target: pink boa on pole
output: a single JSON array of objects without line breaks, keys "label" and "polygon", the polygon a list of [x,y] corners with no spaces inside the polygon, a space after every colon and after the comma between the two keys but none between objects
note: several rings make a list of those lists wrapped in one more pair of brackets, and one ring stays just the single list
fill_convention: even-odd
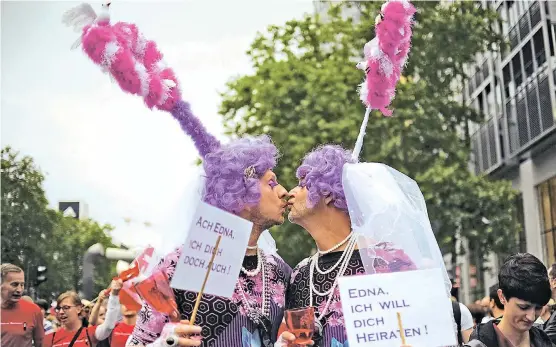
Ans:
[{"label": "pink boa on pole", "polygon": [[392,111],[388,107],[394,98],[396,86],[399,80],[409,52],[412,33],[413,16],[416,11],[413,5],[407,0],[391,0],[381,6],[381,14],[375,21],[375,27],[376,37],[365,44],[364,49],[365,61],[358,63],[356,67],[366,72],[364,83],[359,85],[359,98],[367,107],[357,140],[352,153],[352,159],[357,161],[363,144],[363,140],[370,113],[372,109],[380,110],[384,116],[392,116]]},{"label": "pink boa on pole", "polygon": [[109,74],[125,92],[142,97],[147,107],[170,112],[175,119],[179,122],[181,127],[192,139],[202,158],[220,147],[220,143],[212,134],[208,133],[203,125],[197,117],[193,115],[189,103],[182,100],[178,81],[173,70],[164,63],[162,54],[154,41],[145,39],[138,29],[136,25],[122,22],[111,24],[108,9],[111,3],[103,4],[101,13],[97,16],[91,5],[84,3],[66,12],[63,17],[63,22],[81,32],[81,36],[71,48],[76,48],[81,46],[86,55],[105,72]]},{"label": "pink boa on pole", "polygon": [[391,0],[383,5],[381,13],[382,19],[378,18],[375,27],[376,37],[365,45],[364,49],[365,61],[358,64],[357,67],[366,71],[366,80],[360,86],[360,100],[368,107],[379,110],[386,116],[392,116],[392,111],[387,108],[394,98],[396,85],[399,80],[409,52],[412,33],[412,17],[416,11],[412,4],[405,0]]},{"label": "pink boa on pole", "polygon": [[89,4],[83,4],[67,12],[64,17],[64,22],[77,28],[82,27],[82,34],[78,44],[82,45],[83,50],[89,58],[106,72],[110,74],[124,91],[142,97],[146,105],[151,109],[155,107],[161,110],[171,111],[176,103],[181,97],[177,79],[174,73],[163,61],[163,56],[154,41],[145,39],[138,29],[136,25],[122,22],[111,24],[108,12],[109,3],[103,6],[103,11],[97,16]]}]

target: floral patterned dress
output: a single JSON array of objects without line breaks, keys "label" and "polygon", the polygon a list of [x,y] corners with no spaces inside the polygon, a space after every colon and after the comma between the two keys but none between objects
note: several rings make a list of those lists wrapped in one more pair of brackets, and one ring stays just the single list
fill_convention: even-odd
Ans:
[{"label": "floral patterned dress", "polygon": [[[315,335],[314,339],[315,343],[314,347],[349,347],[338,286],[336,287],[329,307],[321,321],[323,328],[321,336]],[[306,258],[294,268],[286,296],[286,309],[310,307],[310,258]],[[374,266],[377,273],[382,273],[415,270],[416,266],[402,250],[392,248],[388,243],[377,244],[375,249],[376,255]],[[313,282],[316,289],[321,293],[331,289],[338,274],[338,268],[325,275],[315,272]],[[362,275],[366,273],[358,250],[354,250],[343,276]],[[318,264],[320,269],[326,271],[336,264],[342,255],[342,251],[322,255],[319,259]],[[319,313],[324,310],[328,296],[313,295],[313,305]]]},{"label": "floral patterned dress", "polygon": [[[202,347],[258,347],[263,346],[264,337],[259,333],[259,327],[248,318],[243,303],[244,299],[237,287],[231,299],[204,294],[196,318],[196,325],[202,326]],[[271,295],[270,305],[271,341],[276,342],[278,329],[282,321],[285,301],[285,290],[291,274],[291,269],[279,256],[267,254],[265,257],[270,274],[270,284],[268,284]],[[131,345],[144,345],[151,343],[159,337],[164,326],[169,320],[168,315],[157,312],[145,303],[139,313],[137,323],[130,340]],[[238,282],[243,288],[250,306],[260,308],[262,301],[262,271],[257,275],[249,278],[241,272]],[[175,298],[181,315],[181,319],[188,319],[191,315],[194,306],[197,293],[174,289]],[[165,271],[170,281],[173,275],[182,250],[181,248],[166,256],[155,269]],[[245,256],[243,266],[248,270],[254,270],[257,265],[257,256]]]}]

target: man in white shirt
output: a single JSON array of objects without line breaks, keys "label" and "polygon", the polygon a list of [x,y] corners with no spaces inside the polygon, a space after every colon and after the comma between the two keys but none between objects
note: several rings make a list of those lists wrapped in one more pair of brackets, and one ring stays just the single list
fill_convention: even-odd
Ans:
[{"label": "man in white shirt", "polygon": [[489,292],[489,296],[490,300],[488,304],[489,316],[485,316],[481,323],[485,323],[491,320],[497,319],[502,317],[504,313],[504,305],[501,303],[497,292],[499,288],[498,283],[494,284],[496,285],[491,286]]}]

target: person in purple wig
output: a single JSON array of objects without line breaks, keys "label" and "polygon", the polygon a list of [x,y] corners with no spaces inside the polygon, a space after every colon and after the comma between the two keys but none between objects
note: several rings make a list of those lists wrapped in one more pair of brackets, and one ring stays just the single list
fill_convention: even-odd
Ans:
[{"label": "person in purple wig", "polygon": [[[270,346],[274,344],[279,326],[282,320],[286,288],[292,269],[274,252],[262,250],[258,242],[263,231],[284,221],[287,191],[279,184],[273,170],[278,158],[278,151],[268,136],[246,137],[234,140],[227,144],[221,144],[214,136],[207,132],[202,123],[192,112],[190,104],[182,99],[179,82],[174,72],[163,60],[163,56],[155,42],[147,39],[140,32],[136,25],[122,22],[111,24],[107,3],[103,7],[103,11],[98,17],[90,5],[82,4],[65,12],[63,22],[82,32],[80,39],[74,47],[81,45],[85,54],[115,80],[124,92],[142,97],[147,107],[169,113],[192,139],[202,159],[205,176],[202,200],[209,204],[253,222],[253,227],[235,292],[231,299],[203,295],[196,321],[202,328],[202,340],[193,341],[189,338],[182,338],[177,341],[177,345],[222,347],[237,346]],[[132,335],[126,343],[130,346],[142,345],[163,346],[167,341],[161,335],[165,326],[176,331],[188,331],[188,325],[178,324],[177,329],[166,325],[170,317],[154,310],[146,302],[138,315],[138,320]],[[197,293],[174,290],[181,320],[188,319],[191,315]],[[164,271],[171,280],[183,248],[179,247],[160,262],[155,270]]]},{"label": "person in purple wig", "polygon": [[[342,175],[344,164],[357,162],[352,158],[352,153],[337,145],[323,145],[308,153],[295,173],[300,183],[290,193],[288,220],[304,228],[316,242],[317,253],[301,262],[294,268],[286,295],[286,308],[291,309],[313,306],[316,310],[316,329],[314,337],[315,346],[326,347],[347,346],[347,338],[337,282],[338,277],[365,274],[364,266],[357,248],[357,237],[353,232],[345,194],[342,182]],[[374,266],[377,272],[392,272],[416,269],[415,265],[402,250],[394,248],[391,244],[385,242],[375,245],[376,258]],[[281,335],[283,340],[291,340],[291,334],[286,332]]]},{"label": "person in purple wig", "polygon": [[[193,113],[189,103],[181,99],[173,73],[166,73],[169,77],[163,80],[167,96],[160,99],[159,109],[170,113],[178,122],[183,131],[191,137],[203,161],[204,177],[202,201],[253,222],[253,226],[240,275],[237,281],[235,292],[231,299],[203,294],[201,309],[197,312],[196,323],[202,328],[200,340],[179,338],[178,345],[187,346],[225,347],[232,346],[272,346],[276,340],[278,328],[282,320],[285,301],[285,292],[292,269],[275,253],[263,251],[258,245],[259,238],[266,229],[284,222],[287,191],[279,184],[273,170],[280,154],[268,136],[246,137],[236,139],[227,144],[221,144],[212,134],[208,133],[202,123]],[[167,333],[164,328],[171,318],[153,309],[148,303],[144,303],[133,332],[127,342],[127,346],[165,346]],[[186,320],[191,316],[197,293],[174,289],[181,320]],[[162,259],[155,269],[166,273],[171,280],[183,249],[183,245]],[[175,331],[188,331],[189,325],[179,324]],[[118,65],[112,65],[113,72],[119,76]]]},{"label": "person in purple wig", "polygon": [[[186,133],[190,135],[203,159],[204,181],[202,201],[254,222],[242,269],[233,297],[229,299],[210,295],[203,295],[202,301],[204,309],[198,311],[196,322],[202,329],[200,346],[272,346],[276,340],[278,329],[282,320],[285,303],[285,291],[292,270],[276,253],[268,254],[256,246],[262,232],[271,227],[283,223],[286,206],[287,191],[279,184],[273,170],[280,154],[268,136],[244,137],[223,145],[207,132],[201,123],[192,113],[188,103],[179,101],[171,112]],[[138,321],[127,346],[146,345],[155,342],[170,318],[145,304],[138,315]],[[174,289],[175,296],[182,319],[190,318],[197,293]],[[163,270],[171,280],[182,251],[181,247],[165,257],[155,270]]]}]

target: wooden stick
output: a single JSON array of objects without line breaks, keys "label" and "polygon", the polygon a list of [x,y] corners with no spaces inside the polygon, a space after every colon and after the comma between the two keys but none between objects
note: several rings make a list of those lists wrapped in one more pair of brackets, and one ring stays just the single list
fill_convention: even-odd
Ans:
[{"label": "wooden stick", "polygon": [[196,300],[193,311],[191,317],[189,326],[190,325],[194,325],[198,309],[200,305],[201,299],[202,296],[211,271],[212,267],[222,236],[223,235],[219,235],[215,244],[209,264],[207,270],[201,289],[198,294],[196,298]]},{"label": "wooden stick", "polygon": [[406,345],[406,341],[403,329],[402,321],[401,317],[401,313],[399,312],[397,312],[397,316],[398,324],[400,332],[400,336],[402,341],[402,346],[404,346]]}]

